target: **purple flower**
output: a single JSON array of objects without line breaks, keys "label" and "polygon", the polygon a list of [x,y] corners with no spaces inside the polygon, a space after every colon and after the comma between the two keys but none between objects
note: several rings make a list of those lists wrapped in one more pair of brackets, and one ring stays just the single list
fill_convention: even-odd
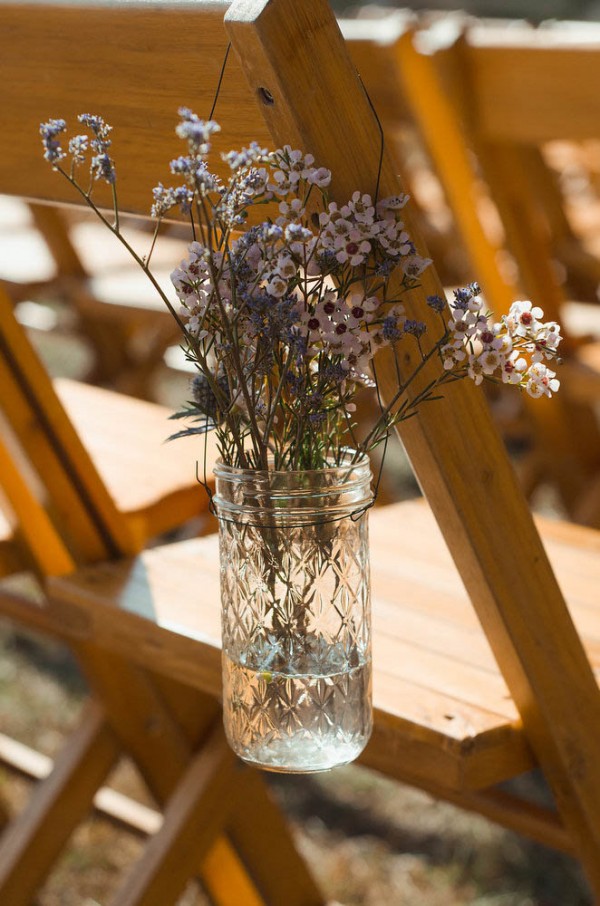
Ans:
[{"label": "purple flower", "polygon": [[93,132],[94,136],[91,142],[91,147],[96,153],[98,157],[106,154],[112,142],[108,137],[113,128],[105,122],[101,116],[89,114],[81,114],[78,118],[79,122],[88,127]]},{"label": "purple flower", "polygon": [[268,151],[260,146],[256,141],[252,141],[248,147],[238,151],[233,150],[227,153],[222,154],[223,160],[227,162],[232,170],[236,170],[242,168],[250,166],[254,163],[261,161],[268,155]]},{"label": "purple flower", "polygon": [[151,209],[151,216],[155,218],[159,218],[163,216],[172,208],[178,205],[180,206],[182,213],[186,214],[190,211],[193,200],[193,193],[188,187],[184,186],[173,188],[166,188],[160,182],[153,190],[154,203]]},{"label": "purple flower", "polygon": [[180,156],[170,162],[170,169],[172,174],[182,174],[186,176],[192,175],[195,171],[198,165],[197,161],[194,157],[188,156]]},{"label": "purple flower", "polygon": [[[219,424],[222,418],[221,413],[229,404],[229,386],[226,374],[221,374],[213,378],[214,383],[210,382],[205,374],[199,373],[192,378],[190,387],[194,403],[198,410],[209,418],[214,424]],[[213,388],[216,382],[219,395],[218,400]]]},{"label": "purple flower", "polygon": [[94,179],[103,179],[110,184],[114,184],[116,180],[116,173],[113,162],[107,153],[101,153],[92,158],[91,165],[91,172]]},{"label": "purple flower", "polygon": [[77,135],[69,140],[69,152],[72,156],[73,162],[76,164],[84,163],[85,155],[88,151],[89,139],[87,135]]},{"label": "purple flower", "polygon": [[54,164],[66,156],[65,152],[63,151],[57,138],[58,135],[66,130],[66,123],[64,119],[50,119],[49,121],[40,125],[40,132],[45,150],[44,156],[47,161]]},{"label": "purple flower", "polygon": [[220,131],[220,126],[215,121],[206,121],[202,120],[188,108],[182,107],[178,111],[182,119],[176,128],[176,132],[179,137],[187,140],[190,150],[194,154],[206,155],[210,149],[210,137],[215,132]]},{"label": "purple flower", "polygon": [[461,309],[466,309],[473,296],[474,295],[469,286],[463,288],[459,288],[453,291],[455,300],[455,307]]},{"label": "purple flower", "polygon": [[285,237],[288,242],[305,242],[312,238],[312,234],[311,231],[300,224],[294,223],[289,223],[285,230]]},{"label": "purple flower", "polygon": [[418,339],[426,332],[426,325],[422,322],[415,320],[409,320],[407,319],[404,323],[404,329],[405,333],[410,334],[414,336]]},{"label": "purple flower", "polygon": [[435,312],[441,313],[445,310],[446,306],[446,300],[438,295],[427,296],[427,303]]},{"label": "purple flower", "polygon": [[402,331],[398,325],[398,318],[394,315],[389,315],[384,318],[382,326],[382,334],[385,340],[389,342],[396,342],[402,335]]}]

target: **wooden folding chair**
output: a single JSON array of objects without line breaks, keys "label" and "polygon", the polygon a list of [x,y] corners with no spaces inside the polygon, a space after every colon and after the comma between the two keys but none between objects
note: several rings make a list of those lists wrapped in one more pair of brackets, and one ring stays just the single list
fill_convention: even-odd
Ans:
[{"label": "wooden folding chair", "polygon": [[[89,813],[95,795],[119,757],[126,753],[133,759],[158,803],[164,802],[181,781],[186,793],[176,810],[179,817],[185,814],[188,831],[196,836],[186,861],[180,859],[190,877],[197,874],[218,904],[259,903],[259,893],[231,844],[218,836],[226,822],[239,850],[254,863],[263,889],[280,891],[292,902],[321,902],[287,835],[287,831],[257,778],[241,775],[224,741],[217,702],[205,695],[135,668],[128,659],[116,657],[92,644],[76,642],[72,645],[93,693],[78,729],[69,737],[49,776],[38,784],[26,809],[8,826],[0,843],[0,901],[16,905],[28,903],[75,827]],[[16,528],[11,535],[6,525],[0,543],[0,576],[32,567],[41,579],[74,571],[78,564],[131,554],[140,548],[138,533],[133,531],[126,514],[118,512],[87,451],[52,398],[52,386],[14,316],[10,301],[0,294],[0,378],[3,390],[0,412],[11,429],[0,442],[0,485]],[[62,628],[49,622],[44,612],[13,584],[0,590],[0,612],[22,625],[62,636]],[[272,854],[260,851],[260,831],[247,828],[244,815],[230,814],[240,796],[255,800],[265,822],[277,829],[279,868],[267,865]],[[19,752],[13,765],[28,774],[24,761],[35,761],[35,755]],[[136,804],[127,803],[126,811],[138,825]],[[297,892],[287,891],[287,885],[297,885]],[[7,746],[1,739],[0,757]]]},{"label": "wooden folding chair", "polygon": [[[151,675],[91,644],[72,645],[93,693],[78,729],[70,736],[49,775],[38,783],[25,810],[8,825],[0,844],[0,902],[29,904],[75,826],[87,815],[96,792],[121,754],[132,757],[158,804],[164,803],[182,780],[186,792],[174,809],[197,830],[186,861],[179,856],[175,879],[182,870],[196,876],[218,906],[271,902],[322,904],[320,895],[295,850],[283,821],[258,778],[240,770],[224,743],[217,702],[196,691]],[[137,553],[148,539],[181,525],[187,519],[207,511],[207,501],[195,478],[196,451],[162,443],[169,432],[166,409],[72,382],[51,382],[16,318],[6,294],[0,292],[0,369],[2,434],[0,441],[0,487],[7,502],[8,519],[0,524],[0,576],[32,568],[41,579],[68,572],[85,563]],[[22,625],[61,636],[62,632],[14,583],[0,588],[0,612]],[[30,40],[30,8],[0,9],[1,33],[10,42],[20,28],[21,40]],[[18,769],[34,775],[46,773],[35,753],[8,747],[3,737],[0,749]],[[2,61],[15,66],[9,78],[17,104],[24,61],[21,53],[9,61],[3,47]],[[124,811],[140,828],[140,810],[128,802]],[[76,16],[65,44],[72,49],[80,21]],[[241,801],[260,814],[252,816],[240,810]],[[14,189],[8,165],[1,176]],[[167,870],[165,890],[174,884]],[[36,197],[35,187],[29,186],[27,197]],[[44,9],[35,10],[44,21]],[[227,823],[227,838],[220,833]]]},{"label": "wooden folding chair", "polygon": [[[469,383],[449,387],[444,404],[428,407],[402,426],[401,435],[431,508],[417,502],[380,509],[372,518],[375,607],[375,732],[364,763],[417,784],[572,851],[582,860],[594,892],[600,896],[600,696],[590,664],[480,391]],[[149,149],[123,176],[122,202],[126,210],[142,212],[159,164],[177,153],[170,139],[175,107],[182,103],[209,114],[229,36],[240,63],[230,57],[215,114],[224,127],[215,153],[255,140],[273,142],[303,148],[334,172],[333,196],[344,202],[354,190],[376,191],[381,148],[378,127],[328,5],[320,0],[240,0],[228,6],[214,2],[186,7],[123,4],[104,8],[37,7],[24,30],[21,6],[4,7],[11,23],[11,46],[18,55],[20,40],[44,48],[57,63],[51,89],[60,114],[72,119],[82,108],[101,110],[127,147]],[[218,645],[218,571],[213,538],[152,550],[126,563],[106,564],[52,579],[44,617],[80,645],[95,646],[117,658],[216,696],[220,689]],[[204,792],[221,789],[224,752],[216,745],[197,751],[205,769],[200,786],[195,761],[170,797],[163,824],[115,901],[120,905],[172,903],[194,869],[189,860]],[[593,661],[598,667],[595,639],[598,535],[582,528],[543,524],[544,537]],[[535,765],[540,764],[555,794],[561,818],[500,793],[493,786]],[[35,148],[27,144],[39,118],[39,99],[31,92],[19,109],[6,112],[40,194],[49,193],[51,176],[34,160]],[[409,310],[429,319],[425,297],[442,290],[432,269],[411,297]],[[267,849],[276,863],[274,840],[247,810],[245,832],[256,839],[264,868]],[[390,396],[396,383],[396,369],[385,355],[377,364],[384,395]],[[401,189],[386,156],[378,179],[382,198]],[[29,75],[39,85],[44,63],[34,54]],[[127,728],[132,746],[144,738],[137,720]],[[173,34],[186,34],[187,41],[164,44],[166,22]],[[108,66],[96,49],[118,47]],[[436,519],[451,552],[457,572],[436,531]],[[111,702],[110,690],[104,689],[102,703]],[[160,57],[161,67],[143,65]],[[165,738],[177,740],[172,727]],[[308,894],[294,902],[312,902]],[[77,70],[77,85],[68,77]]]},{"label": "wooden folding chair", "polygon": [[[473,264],[474,273],[495,311],[505,312],[514,298],[531,298],[544,309],[546,316],[563,323],[563,391],[556,405],[536,406],[525,400],[535,437],[528,481],[531,491],[540,482],[548,481],[556,488],[567,513],[578,522],[600,525],[600,431],[595,413],[600,391],[600,342],[581,339],[570,332],[564,292],[557,277],[555,249],[561,245],[570,249],[573,262],[574,237],[561,207],[554,179],[542,156],[540,146],[554,138],[580,139],[595,135],[593,106],[597,101],[593,91],[595,66],[600,68],[600,43],[570,30],[563,39],[559,28],[536,32],[526,28],[469,28],[458,41],[419,31],[404,35],[396,47],[398,74],[442,183],[458,227]],[[505,234],[505,246],[491,233],[482,214],[486,191],[498,209]],[[517,281],[506,266],[507,249],[519,268]]]},{"label": "wooden folding chair", "polygon": [[[12,232],[6,255],[0,256],[0,282],[16,304],[31,301],[61,303],[64,308],[57,320],[65,335],[76,335],[84,342],[92,357],[84,380],[145,399],[156,400],[158,391],[157,379],[165,367],[165,355],[168,349],[177,345],[179,340],[178,327],[144,276],[125,252],[115,245],[100,224],[87,217],[73,217],[73,212],[31,202],[25,207],[18,228]],[[187,243],[172,236],[166,240],[164,251],[170,253],[169,267],[161,267],[157,260],[157,275],[167,286],[172,263],[185,255]],[[128,229],[129,240],[147,252],[153,235],[138,225],[129,224]],[[10,192],[10,186],[0,188]]]},{"label": "wooden folding chair", "polygon": [[339,19],[338,23],[361,81],[375,109],[383,132],[386,148],[394,167],[411,198],[413,213],[445,286],[457,286],[468,282],[469,276],[464,250],[451,226],[448,209],[422,141],[409,104],[398,76],[397,57],[397,45],[402,35],[417,27],[423,18],[409,10],[396,10],[381,18],[365,19]]}]

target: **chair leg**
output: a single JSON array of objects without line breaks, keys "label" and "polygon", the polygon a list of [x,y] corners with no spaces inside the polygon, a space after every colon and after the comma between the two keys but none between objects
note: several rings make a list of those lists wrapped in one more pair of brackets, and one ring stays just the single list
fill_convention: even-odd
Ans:
[{"label": "chair leg", "polygon": [[226,836],[222,835],[213,844],[202,861],[201,870],[195,873],[199,876],[201,872],[201,887],[215,906],[265,906],[265,902],[244,864]]},{"label": "chair leg", "polygon": [[[193,750],[189,739],[158,690],[152,675],[117,655],[100,650],[96,646],[87,643],[77,646],[76,651],[81,663],[81,667],[93,691],[105,707],[107,716],[124,750],[134,761],[157,802],[163,804],[172,793],[188,763]],[[201,711],[198,716],[208,728],[214,718],[214,712],[204,716]]]},{"label": "chair leg", "polygon": [[[214,727],[220,724],[220,707],[214,699],[173,681],[151,675],[114,656],[96,650],[93,656],[86,652],[84,667],[94,689],[105,705],[109,718],[125,749],[131,756],[158,802],[168,808],[193,755],[197,760],[213,738]],[[251,771],[245,771],[236,804],[227,823],[227,837],[214,834],[212,842],[216,850],[207,849],[208,859],[196,847],[196,860],[188,879],[197,876],[217,906],[252,906],[252,899],[232,901],[232,879],[244,877],[244,888],[256,898],[258,888],[266,903],[284,903],[288,906],[320,906],[324,901],[306,866],[297,852],[284,819],[271,799],[258,775]],[[157,862],[154,870],[159,871],[158,861],[170,859],[166,837],[161,848],[153,849],[149,858]],[[233,757],[227,748],[225,759]],[[135,899],[123,901],[134,904]],[[143,869],[150,876],[150,868]]]},{"label": "chair leg", "polygon": [[108,724],[103,709],[93,701],[87,707],[82,721],[55,761],[53,770],[45,780],[38,782],[26,807],[8,826],[0,842],[0,903],[12,906],[29,906],[36,891],[40,887],[72,832],[91,809],[94,795],[116,762],[121,750],[117,738]]},{"label": "chair leg", "polygon": [[[133,760],[158,803],[163,806],[168,803],[196,750],[201,752],[208,734],[220,717],[220,707],[214,699],[173,681],[146,673],[119,658],[87,647],[80,651],[83,668],[92,686],[105,705],[112,725],[126,752]],[[215,850],[210,852],[207,861],[198,858],[193,872],[210,893],[216,906],[254,906],[251,897],[256,898],[255,887],[229,840],[224,837],[214,837]],[[232,901],[233,880],[249,898]],[[164,854],[158,850],[152,858],[161,860]]]},{"label": "chair leg", "polygon": [[227,743],[219,720],[207,742],[191,760],[165,810],[162,827],[149,841],[142,857],[137,863],[113,901],[113,906],[170,906],[175,903],[188,881],[194,877],[201,862],[221,830],[237,796],[240,768]]},{"label": "chair leg", "polygon": [[10,814],[8,809],[2,800],[0,800],[0,832],[7,826],[10,820]]},{"label": "chair leg", "polygon": [[255,771],[247,771],[243,777],[242,787],[237,806],[232,813],[227,826],[229,836],[244,862],[251,867],[252,875],[266,902],[288,906],[324,906],[325,901],[306,865],[298,852],[287,824],[279,809],[273,801],[261,776]]},{"label": "chair leg", "polygon": [[[217,838],[204,858],[196,864],[196,872],[203,889],[215,906],[262,906],[266,903],[294,903],[293,895],[279,885],[277,879],[280,864],[284,863],[286,878],[292,878],[294,890],[310,891],[314,898],[304,897],[302,904],[322,903],[307,868],[294,847],[288,827],[270,800],[264,785],[258,791],[254,771],[244,771],[233,812],[247,809],[247,795],[252,797],[251,808],[270,817],[262,827],[258,822],[251,831],[252,845],[243,853],[237,852],[228,833]],[[207,707],[206,696],[165,677],[156,677],[156,682],[171,711],[187,734],[196,749],[202,742],[198,734],[198,715]],[[215,721],[221,719],[220,708],[213,699],[209,699],[215,711]],[[257,844],[257,837],[260,833],[266,836],[262,846]],[[265,862],[261,867],[258,863],[259,858]]]}]

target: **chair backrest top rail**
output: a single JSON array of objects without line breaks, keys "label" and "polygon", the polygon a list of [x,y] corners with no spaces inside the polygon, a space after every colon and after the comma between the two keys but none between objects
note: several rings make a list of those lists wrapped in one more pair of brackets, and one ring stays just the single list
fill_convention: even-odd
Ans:
[{"label": "chair backrest top rail", "polygon": [[[169,172],[169,161],[186,152],[186,146],[175,134],[179,106],[187,106],[204,119],[210,115],[228,45],[222,17],[230,4],[221,1],[192,3],[126,2],[122,3],[79,3],[75,5],[3,3],[0,7],[0,83],[3,87],[0,116],[3,132],[11,137],[0,162],[0,192],[38,200],[71,204],[78,203],[73,188],[47,165],[40,165],[43,151],[39,134],[40,123],[54,117],[66,119],[69,136],[83,131],[76,118],[81,113],[99,114],[113,127],[111,151],[117,166],[120,210],[150,216],[152,188],[162,181],[166,186],[178,182]],[[236,59],[229,54],[214,116],[228,124],[214,139],[211,163],[215,169],[226,172],[219,153],[244,146],[250,137],[271,147],[269,134]],[[96,183],[93,196],[103,208],[112,208],[112,191],[103,183]],[[164,40],[167,35],[185,35],[185,40]],[[157,61],[154,67],[147,66],[152,57]]]}]

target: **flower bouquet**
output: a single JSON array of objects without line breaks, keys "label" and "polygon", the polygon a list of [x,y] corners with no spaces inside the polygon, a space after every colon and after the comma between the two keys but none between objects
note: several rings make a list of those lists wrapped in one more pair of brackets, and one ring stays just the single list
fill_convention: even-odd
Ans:
[{"label": "flower bouquet", "polygon": [[[494,322],[475,283],[455,291],[451,300],[431,295],[426,302],[439,316],[439,335],[427,335],[425,324],[407,316],[401,300],[432,261],[419,256],[402,220],[407,195],[378,199],[357,190],[343,206],[329,199],[330,172],[305,153],[288,146],[272,152],[255,144],[223,156],[228,178],[218,177],[208,165],[212,136],[220,127],[182,107],[177,132],[186,145],[184,154],[170,163],[180,185],[155,187],[152,210],[157,227],[145,257],[129,245],[120,228],[115,164],[110,155],[110,128],[99,116],[84,114],[78,118],[88,132],[72,137],[65,152],[60,143],[67,124],[56,118],[40,126],[47,161],[68,181],[138,262],[179,324],[184,352],[195,368],[188,401],[174,417],[185,424],[173,437],[214,432],[220,455],[213,500],[220,527],[225,727],[234,750],[246,761],[272,770],[315,771],[352,760],[365,746],[371,729],[370,684],[371,674],[367,511],[373,500],[368,454],[387,439],[392,428],[440,396],[444,385],[466,377],[515,385],[534,397],[550,396],[560,385],[547,363],[557,356],[560,328],[529,302],[515,302],[507,315]],[[152,274],[151,259],[163,219],[176,213],[190,220],[189,256],[172,272],[174,298],[167,297]],[[376,353],[385,346],[396,357],[398,382],[394,395],[382,401],[378,387]],[[105,180],[113,189],[114,211],[108,216],[92,199],[96,180]],[[366,426],[356,418],[357,396],[368,387],[378,409]],[[416,364],[409,373],[399,364],[408,346]],[[77,174],[88,159],[90,179],[85,187]]]}]

